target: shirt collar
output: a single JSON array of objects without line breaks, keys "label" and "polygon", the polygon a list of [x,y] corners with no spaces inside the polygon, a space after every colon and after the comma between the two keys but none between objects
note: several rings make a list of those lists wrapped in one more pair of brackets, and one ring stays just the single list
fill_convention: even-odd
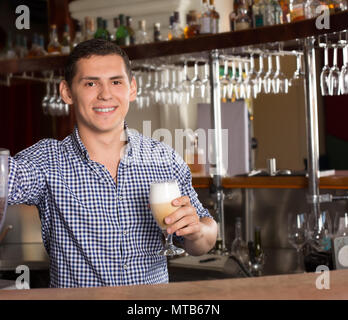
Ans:
[{"label": "shirt collar", "polygon": [[[85,160],[90,160],[90,158],[87,150],[80,137],[77,125],[75,125],[72,135],[73,146],[75,147],[75,151]],[[127,124],[128,123],[124,122],[124,128],[125,138],[127,142],[127,144],[125,150],[125,154],[123,158],[123,159],[127,159],[133,155],[133,147],[136,140],[134,136],[134,134],[131,129],[129,129]]]}]

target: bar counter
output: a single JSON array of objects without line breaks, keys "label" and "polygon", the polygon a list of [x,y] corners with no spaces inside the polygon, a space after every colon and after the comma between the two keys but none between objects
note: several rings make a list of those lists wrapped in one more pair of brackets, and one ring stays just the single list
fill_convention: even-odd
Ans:
[{"label": "bar counter", "polygon": [[329,289],[317,289],[316,282],[324,283],[322,280],[323,274],[309,273],[259,277],[255,278],[246,278],[200,281],[190,282],[178,282],[166,284],[114,287],[80,288],[69,288],[57,289],[53,288],[41,289],[19,290],[0,290],[0,300],[75,300],[165,300],[281,300],[348,300],[348,270],[336,270],[329,272]]}]

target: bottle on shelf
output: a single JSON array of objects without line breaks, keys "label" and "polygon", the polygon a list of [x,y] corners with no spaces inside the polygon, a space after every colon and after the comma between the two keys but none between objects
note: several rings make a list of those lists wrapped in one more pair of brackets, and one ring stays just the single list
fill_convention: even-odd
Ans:
[{"label": "bottle on shelf", "polygon": [[69,25],[67,24],[64,25],[64,30],[62,38],[61,49],[61,53],[64,54],[69,54],[71,51],[72,44],[71,41],[69,29]]},{"label": "bottle on shelf", "polygon": [[28,58],[37,56],[37,54],[39,46],[39,37],[37,33],[34,33],[32,41],[32,44],[27,56]]},{"label": "bottle on shelf", "polygon": [[96,38],[108,40],[110,39],[110,35],[107,29],[107,21],[100,17],[97,17],[97,29],[94,35],[94,38]]},{"label": "bottle on shelf", "polygon": [[95,19],[91,17],[85,17],[84,23],[84,39],[87,40],[93,39],[96,31],[95,28]]},{"label": "bottle on shelf", "polygon": [[232,243],[231,248],[231,254],[232,254],[237,258],[244,264],[247,265],[249,261],[249,255],[247,243],[243,240],[242,233],[242,221],[240,217],[235,218],[235,237]]},{"label": "bottle on shelf", "polygon": [[254,235],[255,253],[255,258],[258,259],[259,259],[263,256],[263,252],[261,238],[261,228],[257,226],[255,228]]},{"label": "bottle on shelf", "polygon": [[184,34],[183,30],[180,25],[180,16],[178,11],[175,11],[173,15],[174,18],[173,19],[172,37],[173,40],[178,39],[182,39],[184,36]]},{"label": "bottle on shelf", "polygon": [[192,174],[192,176],[204,176],[205,174],[204,154],[204,150],[201,148],[199,148],[198,134],[195,134],[191,139],[191,143],[190,147],[185,150],[185,160]]},{"label": "bottle on shelf", "polygon": [[208,5],[208,0],[202,0],[201,9],[200,28],[200,33],[203,34],[210,34],[211,32],[211,13],[210,9]]},{"label": "bottle on shelf", "polygon": [[43,35],[41,34],[39,35],[38,50],[37,55],[39,56],[43,56],[47,55],[47,51],[45,49],[45,40]]},{"label": "bottle on shelf", "polygon": [[323,4],[318,0],[307,0],[304,5],[304,14],[306,19],[314,18],[315,17],[321,14],[316,12],[316,8]]},{"label": "bottle on shelf", "polygon": [[211,19],[210,20],[211,25],[210,30],[211,28],[211,33],[215,34],[219,33],[219,25],[220,17],[219,13],[215,10],[215,0],[209,0],[210,8],[210,15]]},{"label": "bottle on shelf", "polygon": [[146,29],[146,20],[141,20],[139,21],[138,22],[138,30],[136,31],[135,38],[136,44],[142,44],[149,43],[149,38]]},{"label": "bottle on shelf", "polygon": [[198,12],[194,10],[190,10],[188,14],[186,16],[186,26],[184,30],[184,35],[186,39],[188,38],[192,38],[200,34],[200,30],[199,17]]},{"label": "bottle on shelf", "polygon": [[173,29],[174,17],[172,14],[169,18],[169,23],[167,35],[167,40],[169,41],[173,40]]},{"label": "bottle on shelf", "polygon": [[290,15],[289,4],[289,0],[280,0],[279,3],[282,9],[283,21],[283,23],[289,23],[291,22]]},{"label": "bottle on shelf", "polygon": [[253,25],[255,28],[259,27],[264,26],[265,9],[265,5],[263,0],[255,0],[253,5],[252,7],[252,11]]},{"label": "bottle on shelf", "polygon": [[230,27],[230,31],[235,31],[235,24],[237,16],[238,10],[240,4],[240,0],[234,0],[233,3],[233,9],[230,13],[229,16]]},{"label": "bottle on shelf", "polygon": [[274,18],[274,23],[275,25],[284,23],[283,22],[283,12],[279,2],[277,1],[279,0],[271,0],[272,8],[274,10],[272,10]]},{"label": "bottle on shelf", "polygon": [[243,0],[242,0],[238,8],[237,15],[235,23],[235,31],[245,30],[251,28],[251,21],[248,10],[249,10],[248,4],[247,1]]},{"label": "bottle on shelf", "polygon": [[5,47],[3,51],[3,54],[1,55],[1,59],[14,59],[18,58],[18,57],[15,50],[13,46],[12,34],[13,33],[9,32],[7,38],[6,46]]},{"label": "bottle on shelf", "polygon": [[81,27],[81,23],[82,22],[78,21],[76,23],[76,28],[74,40],[72,42],[72,48],[76,47],[79,43],[83,41],[83,37]]},{"label": "bottle on shelf", "polygon": [[158,22],[154,24],[154,33],[153,38],[154,42],[157,42],[162,41],[161,33],[160,28],[160,23]]},{"label": "bottle on shelf", "polygon": [[120,21],[118,17],[115,17],[113,20],[113,26],[114,26],[112,34],[110,37],[111,41],[116,41],[116,36],[117,30],[120,26]]},{"label": "bottle on shelf", "polygon": [[290,18],[291,22],[303,20],[305,19],[304,6],[304,1],[302,0],[290,0],[289,8],[290,12]]},{"label": "bottle on shelf", "polygon": [[120,14],[119,17],[120,26],[117,28],[116,33],[116,43],[120,46],[128,46],[130,43],[130,37],[127,28],[125,24],[125,16],[122,14]]},{"label": "bottle on shelf", "polygon": [[47,49],[48,54],[53,55],[62,53],[61,52],[61,45],[58,40],[57,29],[56,25],[54,23],[52,26],[51,24],[50,39]]},{"label": "bottle on shelf", "polygon": [[130,45],[134,45],[135,43],[135,32],[133,28],[132,27],[132,18],[130,16],[126,16],[126,26],[129,36],[129,43]]}]

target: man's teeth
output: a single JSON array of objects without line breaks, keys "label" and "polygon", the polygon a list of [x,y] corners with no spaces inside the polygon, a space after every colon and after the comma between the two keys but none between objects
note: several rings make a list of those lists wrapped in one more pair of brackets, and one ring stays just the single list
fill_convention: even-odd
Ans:
[{"label": "man's teeth", "polygon": [[115,108],[116,107],[112,107],[110,108],[94,108],[94,110],[96,110],[98,112],[109,112],[114,110]]}]

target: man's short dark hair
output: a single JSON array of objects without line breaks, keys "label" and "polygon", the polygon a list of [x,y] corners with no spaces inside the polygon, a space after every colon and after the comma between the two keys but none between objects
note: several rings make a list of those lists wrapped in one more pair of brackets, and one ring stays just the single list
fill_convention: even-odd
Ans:
[{"label": "man's short dark hair", "polygon": [[68,58],[64,71],[64,76],[70,88],[71,87],[72,81],[76,73],[76,64],[80,59],[84,58],[88,58],[94,55],[101,56],[110,55],[114,54],[119,56],[123,59],[128,77],[130,82],[132,78],[132,74],[131,65],[129,59],[126,53],[117,45],[114,42],[102,39],[92,39],[80,43],[73,49]]}]

